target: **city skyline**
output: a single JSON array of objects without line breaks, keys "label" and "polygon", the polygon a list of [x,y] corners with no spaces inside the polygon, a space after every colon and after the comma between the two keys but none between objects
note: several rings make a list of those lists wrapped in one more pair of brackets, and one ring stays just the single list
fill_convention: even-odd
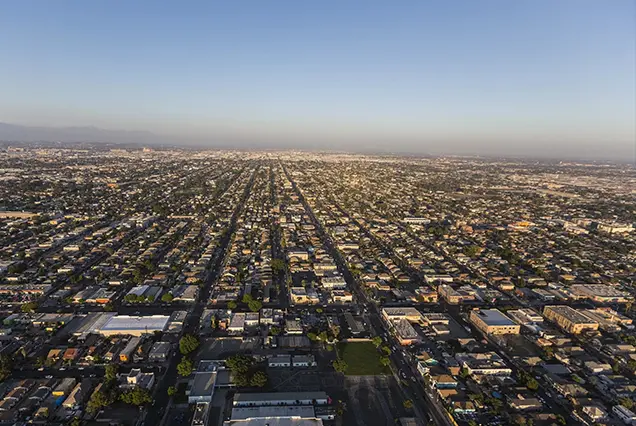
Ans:
[{"label": "city skyline", "polygon": [[[0,20],[0,34],[6,42],[0,60],[9,65],[0,70],[0,122],[29,126],[56,127],[95,126],[102,129],[151,132],[158,143],[245,148],[341,149],[350,151],[633,160],[636,134],[634,2],[484,2],[458,2],[442,5],[408,4],[400,8],[378,3],[299,5],[292,2],[224,4],[115,3],[101,4],[23,2],[7,4]],[[128,133],[129,142],[150,143],[138,133]]]}]

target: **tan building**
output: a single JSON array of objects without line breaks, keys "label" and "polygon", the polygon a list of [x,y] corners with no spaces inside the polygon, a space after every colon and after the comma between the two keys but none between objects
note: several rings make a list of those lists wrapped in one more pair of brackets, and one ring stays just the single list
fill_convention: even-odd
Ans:
[{"label": "tan building", "polygon": [[568,306],[560,305],[551,305],[544,307],[543,315],[549,320],[553,321],[566,331],[573,334],[579,334],[585,331],[594,331],[599,329],[599,323],[593,320],[582,313]]},{"label": "tan building", "polygon": [[470,312],[470,322],[485,334],[491,335],[514,334],[520,334],[520,325],[515,323],[514,321],[497,309],[476,309]]},{"label": "tan building", "polygon": [[416,323],[421,322],[422,316],[420,312],[415,308],[411,307],[387,307],[382,309],[382,314],[384,318],[388,321],[395,321],[404,319],[412,323]]}]

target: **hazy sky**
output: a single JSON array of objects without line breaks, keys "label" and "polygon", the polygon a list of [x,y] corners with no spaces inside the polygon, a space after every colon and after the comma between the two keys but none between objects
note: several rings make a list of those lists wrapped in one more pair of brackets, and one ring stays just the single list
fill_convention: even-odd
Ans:
[{"label": "hazy sky", "polygon": [[558,155],[574,151],[582,155],[633,156],[636,133],[636,2],[632,0],[600,0],[332,1],[111,1],[5,1],[1,2],[0,25],[0,121],[32,125],[92,125],[112,129],[149,130],[158,133],[196,137],[209,136],[212,143],[224,138],[266,144],[276,141],[289,145],[352,148],[364,146],[402,151],[525,154],[553,152]]}]

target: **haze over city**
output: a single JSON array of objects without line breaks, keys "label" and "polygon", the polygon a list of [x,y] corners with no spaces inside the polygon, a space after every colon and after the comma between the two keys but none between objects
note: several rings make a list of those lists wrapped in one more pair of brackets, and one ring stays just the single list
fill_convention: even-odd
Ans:
[{"label": "haze over city", "polygon": [[95,142],[194,144],[207,147],[329,149],[356,151],[630,160],[634,158],[636,104],[635,3],[631,1],[488,1],[415,2],[337,1],[309,2],[126,2],[33,1],[5,2],[0,15],[0,64],[0,123],[0,140],[75,140],[78,135]]},{"label": "haze over city", "polygon": [[3,0],[0,9],[0,426],[636,426],[636,0],[277,1]]}]

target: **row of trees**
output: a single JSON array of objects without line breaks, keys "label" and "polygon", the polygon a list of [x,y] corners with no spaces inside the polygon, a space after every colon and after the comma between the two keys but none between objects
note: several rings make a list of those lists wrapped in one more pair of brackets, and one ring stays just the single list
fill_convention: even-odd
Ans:
[{"label": "row of trees", "polygon": [[268,378],[267,374],[263,370],[258,369],[253,358],[249,356],[237,354],[231,357],[226,360],[226,366],[231,370],[234,381],[239,387],[263,387],[267,384]]},{"label": "row of trees", "polygon": [[151,303],[155,301],[155,297],[152,295],[147,296],[132,294],[127,294],[124,298],[125,301],[129,303],[147,303],[145,302]]}]

